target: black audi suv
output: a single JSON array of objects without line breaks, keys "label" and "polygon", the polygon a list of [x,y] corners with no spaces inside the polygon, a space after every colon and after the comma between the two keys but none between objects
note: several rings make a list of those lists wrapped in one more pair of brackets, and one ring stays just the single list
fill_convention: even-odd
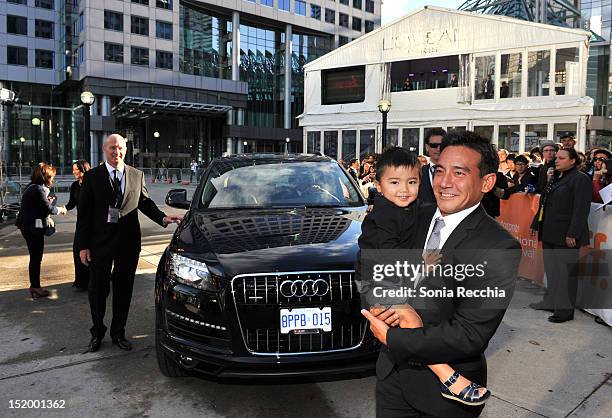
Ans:
[{"label": "black audi suv", "polygon": [[167,205],[189,209],[161,258],[156,277],[156,345],[159,368],[165,376],[184,376],[191,370],[219,377],[270,377],[309,376],[314,377],[353,373],[363,374],[373,370],[378,347],[360,311],[360,300],[354,280],[354,265],[358,250],[357,241],[367,205],[352,178],[334,161],[327,157],[302,154],[254,154],[214,159],[203,174],[190,202],[184,189],[171,190],[166,197]]}]

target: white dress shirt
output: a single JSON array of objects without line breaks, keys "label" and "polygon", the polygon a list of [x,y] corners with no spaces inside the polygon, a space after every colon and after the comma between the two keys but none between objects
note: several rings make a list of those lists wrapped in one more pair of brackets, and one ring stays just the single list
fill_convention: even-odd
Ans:
[{"label": "white dress shirt", "polygon": [[124,174],[125,170],[125,164],[123,164],[119,165],[116,170],[113,166],[112,166],[106,161],[105,160],[105,165],[109,173],[109,180],[111,184],[113,187],[114,171],[117,170],[117,178],[119,179],[121,186],[122,193],[125,194],[125,178]]},{"label": "white dress shirt", "polygon": [[470,214],[480,206],[480,202],[473,206],[456,213],[449,214],[443,217],[438,207],[432,219],[428,230],[427,239],[425,242],[425,246],[426,246],[432,232],[435,222],[436,218],[442,217],[444,221],[444,227],[440,231],[440,248],[442,248],[445,243],[456,227]]}]

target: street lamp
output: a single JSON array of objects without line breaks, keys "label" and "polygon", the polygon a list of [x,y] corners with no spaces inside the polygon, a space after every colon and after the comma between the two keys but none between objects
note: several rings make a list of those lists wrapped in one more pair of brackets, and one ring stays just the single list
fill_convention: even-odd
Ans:
[{"label": "street lamp", "polygon": [[[34,140],[34,159],[36,163],[40,162],[38,153],[39,151],[39,144],[38,135],[35,131],[39,129],[35,129],[33,134]],[[42,125],[41,124],[41,119],[37,117],[33,117],[31,121],[32,125],[37,128]]]},{"label": "street lamp", "polygon": [[379,101],[378,108],[379,111],[382,115],[382,142],[383,148],[386,144],[387,124],[387,115],[390,110],[391,106],[391,101],[387,99],[383,99]]},{"label": "street lamp", "polygon": [[285,139],[285,154],[288,155],[289,151],[289,147],[290,139],[291,138],[287,137]]},{"label": "street lamp", "polygon": [[20,143],[20,151],[19,158],[20,162],[19,167],[19,184],[20,190],[21,192],[22,176],[23,154],[24,148],[24,144],[26,140],[22,135],[19,139]]},{"label": "street lamp", "polygon": [[161,134],[157,131],[156,130],[153,134],[153,135],[155,139],[155,156],[157,159],[158,155],[158,147],[160,135]]},{"label": "street lamp", "polygon": [[87,154],[90,153],[91,144],[90,137],[90,108],[93,104],[95,102],[95,98],[94,94],[88,91],[83,91],[80,96],[81,103],[83,104],[83,116],[84,120],[83,127],[83,133],[84,141],[83,139],[84,153],[83,158],[88,158]]}]

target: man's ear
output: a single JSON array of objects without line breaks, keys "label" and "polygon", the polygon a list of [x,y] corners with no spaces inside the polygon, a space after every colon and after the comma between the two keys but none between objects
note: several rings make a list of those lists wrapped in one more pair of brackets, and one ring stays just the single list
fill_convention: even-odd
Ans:
[{"label": "man's ear", "polygon": [[487,193],[492,190],[495,186],[496,180],[497,178],[496,173],[490,173],[483,176],[482,181],[482,185],[481,190],[483,194]]}]

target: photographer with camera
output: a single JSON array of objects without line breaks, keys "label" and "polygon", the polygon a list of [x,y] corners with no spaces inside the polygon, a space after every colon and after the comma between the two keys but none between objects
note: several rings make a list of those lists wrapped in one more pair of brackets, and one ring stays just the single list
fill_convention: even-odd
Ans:
[{"label": "photographer with camera", "polygon": [[593,165],[595,170],[593,174],[593,192],[592,201],[594,202],[603,203],[602,199],[599,193],[600,190],[612,183],[612,153],[604,149],[600,149],[595,151],[594,152]]}]

